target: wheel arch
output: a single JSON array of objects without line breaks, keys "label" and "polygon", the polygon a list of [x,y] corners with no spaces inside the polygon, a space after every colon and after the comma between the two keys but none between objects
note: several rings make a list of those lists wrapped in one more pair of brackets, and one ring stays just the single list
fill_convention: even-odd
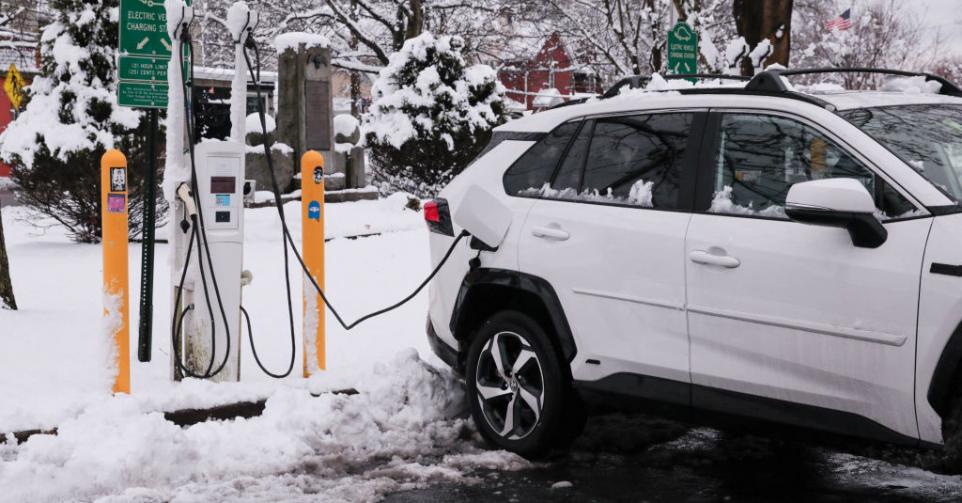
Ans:
[{"label": "wheel arch", "polygon": [[962,321],[956,327],[943,348],[929,384],[927,395],[927,400],[934,410],[944,419],[951,411],[949,410],[955,397],[962,394],[957,388],[957,384],[962,380]]},{"label": "wheel arch", "polygon": [[[534,318],[546,331],[563,362],[571,363],[577,351],[572,332],[559,299],[551,285],[543,278],[515,271],[500,269],[480,268],[469,272],[462,282],[454,307],[450,323],[451,332],[463,348],[470,346],[470,342],[485,320],[498,311],[509,309],[520,311]],[[566,374],[570,374],[570,366],[562,365]],[[460,356],[462,369],[465,355],[463,350]]]}]

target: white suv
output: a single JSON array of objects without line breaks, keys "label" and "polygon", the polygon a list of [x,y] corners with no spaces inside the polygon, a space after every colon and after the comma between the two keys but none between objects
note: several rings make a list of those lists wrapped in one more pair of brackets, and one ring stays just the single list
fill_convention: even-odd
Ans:
[{"label": "white suv", "polygon": [[962,90],[937,77],[922,75],[908,79],[924,92],[799,92],[788,83],[788,77],[809,71],[766,72],[739,88],[699,88],[662,92],[637,92],[550,110],[498,127],[488,148],[427,207],[434,262],[438,263],[461,231],[468,232],[431,286],[428,334],[435,352],[464,376],[475,422],[483,435],[496,445],[531,457],[570,441],[583,424],[584,403],[644,404],[650,412],[682,413],[696,421],[737,420],[736,425],[779,425],[923,446],[962,443],[962,387]]}]

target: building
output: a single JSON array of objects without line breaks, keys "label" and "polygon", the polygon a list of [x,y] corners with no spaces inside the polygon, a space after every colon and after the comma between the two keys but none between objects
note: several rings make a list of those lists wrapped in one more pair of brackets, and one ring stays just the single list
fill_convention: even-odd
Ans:
[{"label": "building", "polygon": [[519,60],[506,62],[498,69],[498,77],[506,89],[506,97],[527,110],[539,110],[562,103],[576,96],[587,94],[599,94],[602,89],[602,82],[590,68],[579,65],[573,60],[559,34],[554,32],[545,42],[539,51],[528,60]]}]

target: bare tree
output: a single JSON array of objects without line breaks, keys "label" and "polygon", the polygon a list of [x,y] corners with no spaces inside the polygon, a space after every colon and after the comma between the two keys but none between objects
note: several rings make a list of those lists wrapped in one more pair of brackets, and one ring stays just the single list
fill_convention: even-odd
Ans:
[{"label": "bare tree", "polygon": [[[794,67],[866,67],[920,70],[936,65],[943,37],[937,32],[932,36],[922,18],[907,7],[906,3],[895,0],[880,0],[866,4],[860,9],[853,8],[851,16],[853,27],[843,31],[826,29],[824,23],[845,9],[833,0],[796,0],[795,29],[794,35],[796,48],[791,60]],[[853,73],[799,79],[800,82],[829,81],[837,83],[848,89],[861,89],[878,87],[881,77],[868,74]]]}]

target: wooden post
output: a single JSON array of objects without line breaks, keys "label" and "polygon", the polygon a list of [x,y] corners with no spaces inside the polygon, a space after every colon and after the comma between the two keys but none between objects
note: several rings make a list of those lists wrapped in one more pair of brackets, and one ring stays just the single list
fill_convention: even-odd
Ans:
[{"label": "wooden post", "polygon": [[[311,150],[305,153],[301,161],[302,241],[302,255],[308,270],[323,290],[324,287],[324,249],[325,245],[324,224],[324,158],[319,152]],[[304,376],[309,377],[312,372],[326,369],[325,340],[325,306],[322,299],[308,278],[304,278],[303,290],[304,302]]]},{"label": "wooden post", "polygon": [[128,266],[128,184],[126,157],[119,150],[108,150],[103,156],[101,162],[101,193],[102,233],[105,329],[110,331],[115,344],[117,372],[113,385],[113,393],[130,393],[129,305]]}]

